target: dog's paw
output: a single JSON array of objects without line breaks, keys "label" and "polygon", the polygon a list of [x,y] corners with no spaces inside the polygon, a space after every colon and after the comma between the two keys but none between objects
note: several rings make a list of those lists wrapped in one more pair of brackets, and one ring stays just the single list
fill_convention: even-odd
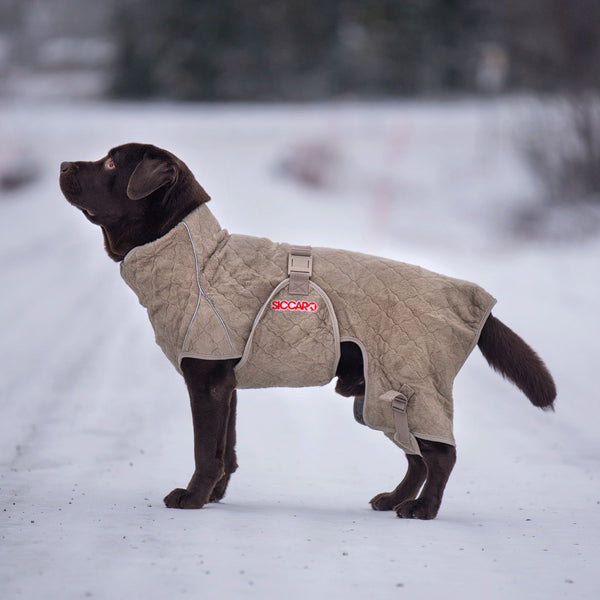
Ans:
[{"label": "dog's paw", "polygon": [[165,497],[163,501],[168,508],[193,509],[201,508],[205,503],[205,501],[199,498],[197,494],[194,494],[185,489],[180,488],[176,488]]},{"label": "dog's paw", "polygon": [[438,508],[431,505],[431,503],[423,500],[424,499],[417,499],[415,500],[409,500],[395,507],[396,512],[398,517],[406,519],[417,519],[428,520],[433,519],[437,516]]},{"label": "dog's paw", "polygon": [[395,497],[393,493],[380,493],[372,498],[370,502],[372,509],[378,511],[391,511],[399,504]]}]

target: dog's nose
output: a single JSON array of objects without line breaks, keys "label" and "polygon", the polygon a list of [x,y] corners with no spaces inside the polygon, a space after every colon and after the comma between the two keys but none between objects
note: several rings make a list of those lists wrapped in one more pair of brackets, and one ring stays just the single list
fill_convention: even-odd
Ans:
[{"label": "dog's nose", "polygon": [[61,173],[63,173],[69,170],[72,164],[71,162],[66,162],[66,161],[61,163],[60,168]]}]

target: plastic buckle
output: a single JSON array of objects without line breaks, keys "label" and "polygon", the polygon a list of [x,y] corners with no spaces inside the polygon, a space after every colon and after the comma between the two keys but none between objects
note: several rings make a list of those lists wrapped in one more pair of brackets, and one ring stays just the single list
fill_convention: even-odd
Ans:
[{"label": "plastic buckle", "polygon": [[312,274],[312,257],[310,253],[311,251],[310,247],[307,247],[307,251],[304,251],[298,248],[291,248],[288,261],[288,275],[295,273],[299,273],[308,274],[309,278]]},{"label": "plastic buckle", "polygon": [[408,403],[408,399],[404,395],[398,394],[392,399],[391,405],[393,410],[395,410],[401,413],[406,413]]}]

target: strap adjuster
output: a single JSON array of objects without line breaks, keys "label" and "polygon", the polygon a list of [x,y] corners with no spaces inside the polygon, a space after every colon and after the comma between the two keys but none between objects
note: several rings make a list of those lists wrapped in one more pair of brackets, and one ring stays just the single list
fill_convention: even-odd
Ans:
[{"label": "strap adjuster", "polygon": [[420,450],[416,439],[411,433],[408,424],[407,408],[409,403],[415,395],[415,390],[407,384],[402,384],[399,390],[391,390],[379,396],[382,401],[389,402],[392,409],[395,428],[394,440],[400,444],[406,453],[416,454],[420,454]]},{"label": "strap adjuster", "polygon": [[403,384],[398,392],[395,392],[395,396],[392,398],[391,405],[393,409],[401,413],[406,413],[407,407],[409,402],[415,394],[415,392],[413,388],[406,384]]},{"label": "strap adjuster", "polygon": [[408,403],[408,399],[404,396],[399,394],[392,399],[391,405],[392,409],[401,413],[406,413]]},{"label": "strap adjuster", "polygon": [[312,250],[310,246],[291,246],[288,261],[288,275],[290,275],[294,272],[309,274],[309,278],[312,274]]},{"label": "strap adjuster", "polygon": [[288,290],[290,294],[299,295],[309,295],[309,281],[312,274],[312,250],[310,246],[291,246],[288,259],[288,274],[290,281]]}]

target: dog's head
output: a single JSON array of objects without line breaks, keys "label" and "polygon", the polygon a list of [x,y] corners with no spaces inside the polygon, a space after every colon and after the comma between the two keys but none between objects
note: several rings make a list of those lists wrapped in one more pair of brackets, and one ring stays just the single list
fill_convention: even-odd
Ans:
[{"label": "dog's head", "polygon": [[168,151],[146,144],[130,143],[111,149],[105,157],[93,162],[63,162],[60,167],[60,188],[70,203],[81,210],[88,219],[102,228],[106,249],[110,257],[117,261],[121,260],[132,248],[154,240],[165,234],[195,208],[210,199],[184,163]]}]

